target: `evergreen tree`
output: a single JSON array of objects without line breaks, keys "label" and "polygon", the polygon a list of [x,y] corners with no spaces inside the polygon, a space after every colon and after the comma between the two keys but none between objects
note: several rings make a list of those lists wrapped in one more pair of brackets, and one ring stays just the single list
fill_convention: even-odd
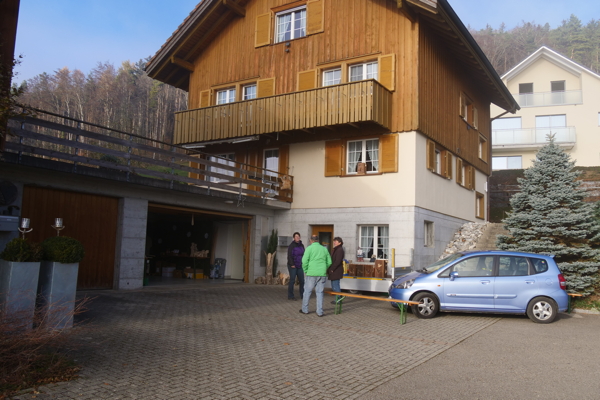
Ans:
[{"label": "evergreen tree", "polygon": [[510,199],[512,213],[503,221],[511,236],[498,236],[497,245],[499,249],[556,255],[555,259],[567,281],[569,292],[587,295],[593,292],[600,264],[600,227],[594,216],[593,204],[584,202],[585,190],[581,188],[576,178],[581,172],[573,170],[574,162],[570,160],[570,156],[557,146],[552,135],[548,144],[540,149],[532,166],[524,171],[524,178],[519,179],[521,191]]}]

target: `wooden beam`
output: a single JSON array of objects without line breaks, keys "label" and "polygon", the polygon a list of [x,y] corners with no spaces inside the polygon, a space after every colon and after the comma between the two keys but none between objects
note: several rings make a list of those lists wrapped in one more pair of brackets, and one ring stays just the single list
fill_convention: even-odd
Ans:
[{"label": "wooden beam", "polygon": [[348,125],[349,125],[356,129],[360,130],[360,126],[356,123],[353,123],[349,122]]},{"label": "wooden beam", "polygon": [[244,8],[239,5],[233,0],[222,0],[222,4],[226,7],[228,8],[236,14],[241,17],[245,17],[245,8]]},{"label": "wooden beam", "polygon": [[397,0],[397,5],[398,7],[401,11],[412,23],[416,22],[417,18],[415,12],[408,7],[406,1],[404,0]]},{"label": "wooden beam", "polygon": [[191,72],[195,71],[194,70],[194,65],[191,63],[175,56],[172,56],[170,59],[171,63],[175,64]]}]

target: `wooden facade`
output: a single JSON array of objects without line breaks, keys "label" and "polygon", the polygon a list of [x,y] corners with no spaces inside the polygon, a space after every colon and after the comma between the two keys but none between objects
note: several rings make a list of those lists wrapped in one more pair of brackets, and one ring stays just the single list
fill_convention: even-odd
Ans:
[{"label": "wooden facade", "polygon": [[[481,51],[446,1],[398,0],[238,0],[233,7],[230,1],[207,0],[201,3],[150,62],[147,70],[152,77],[189,90],[189,110],[179,114],[175,137],[176,143],[191,143],[255,135],[269,138],[269,134],[316,128],[339,130],[341,126],[350,124],[357,127],[356,136],[366,136],[368,132],[361,132],[361,123],[376,122],[388,133],[417,131],[434,141],[446,151],[486,174],[491,173],[489,111],[490,101],[512,111],[518,107]],[[378,63],[377,87],[385,88],[382,105],[376,102],[376,94],[363,98],[372,103],[346,103],[336,108],[329,107],[347,95],[341,92],[351,88],[349,66],[368,62]],[[277,12],[306,6],[306,36],[278,42],[274,32]],[[338,86],[324,86],[324,72],[339,68],[342,77]],[[217,92],[235,88],[235,102],[217,106]],[[241,91],[246,84],[257,84],[257,99],[243,101]],[[335,91],[334,102],[320,107]],[[358,118],[351,118],[358,110],[362,111]]]}]

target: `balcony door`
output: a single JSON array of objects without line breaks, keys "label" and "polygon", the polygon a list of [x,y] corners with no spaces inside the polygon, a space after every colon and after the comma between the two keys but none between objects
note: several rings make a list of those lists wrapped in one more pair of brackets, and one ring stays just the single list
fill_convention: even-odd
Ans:
[{"label": "balcony door", "polygon": [[551,134],[555,135],[555,142],[568,142],[568,131],[566,128],[566,115],[562,115],[556,115],[536,116],[536,143],[545,143],[548,139],[548,135]]},{"label": "balcony door", "polygon": [[[277,179],[279,168],[279,149],[265,149],[263,155],[263,168],[266,169],[265,174],[265,183],[278,180]],[[270,188],[265,188],[265,192],[269,194],[271,198],[278,195],[278,191],[274,189]]]}]

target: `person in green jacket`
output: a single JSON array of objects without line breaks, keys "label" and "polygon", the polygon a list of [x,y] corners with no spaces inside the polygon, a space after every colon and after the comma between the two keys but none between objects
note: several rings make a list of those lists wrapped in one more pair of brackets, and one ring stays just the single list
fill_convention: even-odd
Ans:
[{"label": "person in green jacket", "polygon": [[305,284],[300,313],[309,314],[308,308],[309,300],[314,287],[317,301],[316,308],[316,312],[319,317],[323,317],[323,291],[327,277],[327,270],[332,262],[331,257],[326,247],[320,244],[318,236],[314,235],[311,238],[311,243],[306,249],[302,258],[302,268],[305,274]]}]

